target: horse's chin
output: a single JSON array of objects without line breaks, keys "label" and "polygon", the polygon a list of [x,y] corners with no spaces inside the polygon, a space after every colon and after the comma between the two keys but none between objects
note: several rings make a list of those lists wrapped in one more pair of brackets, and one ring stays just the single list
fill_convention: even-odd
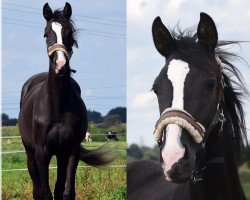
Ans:
[{"label": "horse's chin", "polygon": [[178,183],[181,184],[179,183],[184,183],[190,180],[191,179],[191,175],[183,176],[182,174],[181,176],[179,175],[172,174],[171,171],[166,172],[164,173],[166,177],[166,180],[170,182]]},{"label": "horse's chin", "polygon": [[54,73],[55,71],[55,75],[61,77],[61,76],[65,76],[68,72],[67,68],[64,66],[63,67],[59,69],[57,68],[55,68]]}]

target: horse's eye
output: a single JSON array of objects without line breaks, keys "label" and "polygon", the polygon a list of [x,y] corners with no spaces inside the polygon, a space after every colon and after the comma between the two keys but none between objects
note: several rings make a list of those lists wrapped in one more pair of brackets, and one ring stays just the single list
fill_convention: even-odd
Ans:
[{"label": "horse's eye", "polygon": [[158,90],[154,89],[153,90],[156,95],[160,94],[159,93]]},{"label": "horse's eye", "polygon": [[216,79],[213,79],[209,80],[206,84],[206,89],[209,91],[213,90],[213,89],[217,84],[217,80]]}]

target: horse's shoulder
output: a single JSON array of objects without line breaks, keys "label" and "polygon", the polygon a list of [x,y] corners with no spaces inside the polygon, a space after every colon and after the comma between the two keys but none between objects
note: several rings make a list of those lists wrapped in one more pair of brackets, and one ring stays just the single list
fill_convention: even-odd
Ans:
[{"label": "horse's shoulder", "polygon": [[36,86],[41,83],[44,82],[48,75],[48,73],[46,72],[42,72],[44,73],[41,73],[34,75],[27,80],[24,84],[22,88],[21,97],[20,107],[22,104],[22,102],[25,98],[29,92],[30,91]]},{"label": "horse's shoulder", "polygon": [[43,72],[45,73],[41,73],[34,75],[27,80],[24,84],[22,88],[22,90],[26,90],[31,88],[33,86],[43,81],[47,78],[48,74],[47,72]]}]

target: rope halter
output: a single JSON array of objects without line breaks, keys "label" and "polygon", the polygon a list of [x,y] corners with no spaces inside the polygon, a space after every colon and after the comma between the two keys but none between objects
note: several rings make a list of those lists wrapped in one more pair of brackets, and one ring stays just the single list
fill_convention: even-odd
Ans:
[{"label": "rope halter", "polygon": [[70,59],[72,55],[72,53],[69,53],[64,45],[62,44],[55,43],[55,44],[49,47],[48,50],[48,56],[50,57],[54,52],[59,51],[63,52],[68,60],[70,60]]},{"label": "rope halter", "polygon": [[157,122],[155,128],[154,135],[155,139],[157,142],[161,141],[162,135],[164,130],[167,126],[169,124],[176,124],[187,130],[190,134],[196,143],[201,143],[203,140],[205,129],[200,123],[196,122],[194,118],[187,112],[184,110],[176,108],[167,108],[162,114],[160,118]]}]

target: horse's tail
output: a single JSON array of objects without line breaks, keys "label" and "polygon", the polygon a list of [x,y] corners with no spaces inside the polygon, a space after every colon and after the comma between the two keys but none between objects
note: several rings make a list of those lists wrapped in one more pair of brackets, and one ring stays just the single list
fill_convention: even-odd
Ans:
[{"label": "horse's tail", "polygon": [[100,147],[92,150],[88,150],[80,146],[80,160],[88,164],[89,165],[96,167],[100,166],[104,166],[108,165],[113,162],[116,158],[116,156],[113,150],[105,145],[103,145]]}]

